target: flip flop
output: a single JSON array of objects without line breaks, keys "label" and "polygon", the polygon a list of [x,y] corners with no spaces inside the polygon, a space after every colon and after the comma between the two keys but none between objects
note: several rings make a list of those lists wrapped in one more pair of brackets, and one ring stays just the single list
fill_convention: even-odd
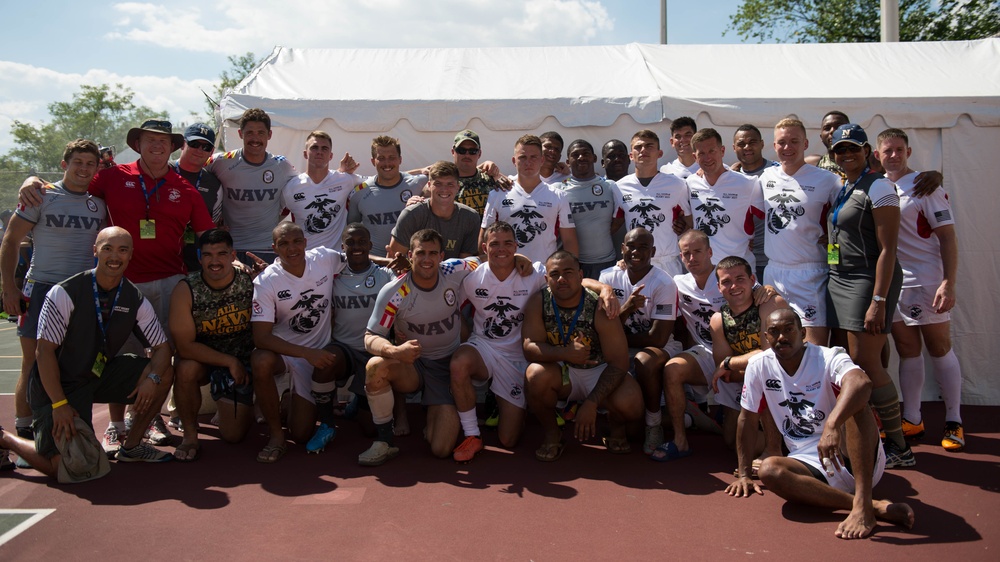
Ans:
[{"label": "flip flop", "polygon": [[258,453],[257,458],[258,462],[267,464],[274,463],[281,459],[287,451],[287,443],[276,446],[272,445],[267,445]]},{"label": "flip flop", "polygon": [[[174,454],[174,459],[178,462],[191,462],[197,460],[200,456],[200,444],[196,443],[195,444],[187,443],[182,443],[176,447]],[[185,453],[185,457],[183,458],[176,455],[179,451]]]},{"label": "flip flop", "polygon": [[[673,461],[690,456],[692,453],[691,449],[684,451],[679,451],[675,443],[671,441],[672,442],[665,443],[656,448],[653,453],[649,458],[654,461],[659,462],[668,462]],[[661,452],[662,456],[657,456],[657,452]]]},{"label": "flip flop", "polygon": [[557,443],[544,443],[535,453],[536,459],[543,462],[553,462],[559,459],[563,452],[565,445],[564,440]]}]

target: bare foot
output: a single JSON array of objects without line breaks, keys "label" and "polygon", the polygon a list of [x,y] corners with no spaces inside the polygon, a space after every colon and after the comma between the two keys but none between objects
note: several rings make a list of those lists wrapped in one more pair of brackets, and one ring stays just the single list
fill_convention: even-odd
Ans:
[{"label": "bare foot", "polygon": [[175,460],[182,462],[194,461],[197,457],[199,452],[199,443],[197,439],[189,440],[185,439],[175,450],[173,454]]},{"label": "bare foot", "polygon": [[852,510],[848,517],[839,525],[835,533],[838,538],[847,539],[861,539],[870,535],[876,524],[876,519],[873,511],[864,511]]},{"label": "bare foot", "polygon": [[892,503],[885,500],[874,502],[876,517],[880,519],[900,525],[908,529],[912,528],[915,520],[915,516],[913,510],[908,504],[900,502]]}]

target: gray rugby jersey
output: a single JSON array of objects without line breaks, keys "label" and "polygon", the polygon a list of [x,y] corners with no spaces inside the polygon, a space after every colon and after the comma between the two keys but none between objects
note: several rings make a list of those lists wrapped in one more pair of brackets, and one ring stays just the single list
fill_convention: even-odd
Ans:
[{"label": "gray rugby jersey", "polygon": [[107,212],[104,200],[85,193],[79,194],[67,191],[60,180],[47,191],[41,206],[29,208],[18,207],[16,214],[25,220],[35,225],[32,230],[33,254],[27,275],[28,279],[50,284],[56,284],[80,272],[94,267],[93,247],[98,233],[106,222]]}]

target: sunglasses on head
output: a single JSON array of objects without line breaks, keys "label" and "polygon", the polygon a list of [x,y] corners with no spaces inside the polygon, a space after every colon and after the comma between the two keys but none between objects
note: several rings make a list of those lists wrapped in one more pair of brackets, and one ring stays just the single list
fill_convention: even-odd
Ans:
[{"label": "sunglasses on head", "polygon": [[833,150],[834,154],[842,155],[850,152],[851,153],[861,152],[863,150],[863,146],[852,144],[843,144],[836,146]]},{"label": "sunglasses on head", "polygon": [[188,142],[188,146],[197,150],[204,151],[211,151],[215,148],[212,144],[204,141],[195,141],[193,142]]},{"label": "sunglasses on head", "polygon": [[479,154],[480,150],[478,147],[469,148],[455,147],[454,149],[457,154],[462,155],[475,155]]}]

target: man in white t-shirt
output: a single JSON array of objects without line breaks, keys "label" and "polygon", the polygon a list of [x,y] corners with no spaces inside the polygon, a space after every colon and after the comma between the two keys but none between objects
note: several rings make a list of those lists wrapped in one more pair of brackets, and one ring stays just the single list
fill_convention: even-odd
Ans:
[{"label": "man in white t-shirt", "polygon": [[700,166],[696,161],[691,142],[697,128],[695,121],[689,117],[680,117],[671,121],[670,130],[670,144],[677,154],[677,158],[660,167],[660,171],[666,174],[672,174],[681,179],[685,179],[692,174],[698,171]]},{"label": "man in white t-shirt", "polygon": [[[763,153],[764,144],[760,130],[752,124],[743,124],[734,132],[733,149],[738,161],[731,166],[731,170],[738,172],[749,177],[758,178],[766,168],[779,165],[778,163],[764,158]],[[760,281],[764,278],[763,271],[768,262],[764,247],[765,241],[765,224],[763,214],[759,219],[755,214],[754,221],[753,251],[756,263],[755,274]]]},{"label": "man in white t-shirt", "polygon": [[906,438],[922,437],[924,427],[920,407],[925,375],[920,341],[926,345],[945,406],[945,427],[941,445],[947,451],[956,452],[964,449],[964,431],[960,412],[962,377],[959,362],[951,345],[950,311],[956,304],[955,282],[957,277],[958,249],[954,221],[947,193],[942,188],[922,197],[914,195],[917,173],[908,167],[908,158],[911,152],[905,132],[899,129],[888,129],[878,135],[876,156],[881,160],[887,178],[895,183],[900,195],[901,220],[897,248],[897,256],[903,271],[903,283],[892,325],[892,333],[896,349],[900,356],[899,375],[903,406],[902,430]]},{"label": "man in white t-shirt", "polygon": [[[335,357],[330,346],[331,334],[331,305],[334,277],[345,268],[347,261],[343,253],[323,247],[306,250],[307,242],[301,227],[285,220],[272,230],[273,250],[279,258],[255,279],[251,318],[255,349],[251,356],[251,366],[256,402],[268,426],[270,439],[257,457],[258,462],[274,463],[284,455],[287,445],[280,415],[280,396],[276,377],[287,374],[291,393],[291,402],[288,424],[292,439],[305,444],[313,434],[317,421],[316,400],[313,394],[314,381],[334,381]],[[314,377],[314,369],[324,371],[324,376]]]},{"label": "man in white t-shirt", "polygon": [[698,131],[692,138],[694,153],[700,168],[698,172],[689,176],[686,181],[690,194],[694,228],[701,230],[711,238],[713,250],[720,256],[740,256],[756,267],[752,246],[754,231],[753,216],[763,217],[763,200],[758,179],[729,171],[723,161],[725,150],[721,135],[714,129],[709,128]]},{"label": "man in white t-shirt", "polygon": [[837,528],[835,535],[846,540],[868,537],[879,518],[910,528],[914,521],[913,510],[906,504],[873,499],[872,490],[884,471],[885,457],[868,401],[872,382],[841,348],[828,348],[804,342],[805,332],[795,312],[786,308],[768,315],[765,335],[772,348],[751,358],[747,367],[742,394],[738,444],[739,478],[727,487],[726,492],[739,498],[764,493],[751,478],[751,451],[757,436],[747,428],[756,428],[759,418],[758,410],[765,399],[789,451],[788,457],[772,456],[764,460],[759,470],[760,481],[770,490],[787,501],[840,510],[849,510],[850,514]]},{"label": "man in white t-shirt", "polygon": [[676,176],[658,171],[657,164],[662,152],[657,134],[650,130],[640,130],[630,139],[630,156],[635,165],[635,172],[620,179],[617,183],[622,199],[620,204],[625,216],[625,227],[630,230],[641,226],[653,234],[655,247],[661,252],[652,258],[652,263],[672,276],[684,273],[678,260],[677,235],[673,229],[673,222],[681,218],[687,229],[692,227],[690,200],[686,184]]},{"label": "man in white t-shirt", "polygon": [[825,243],[826,239],[824,228],[826,212],[835,201],[841,187],[841,180],[836,174],[805,163],[805,151],[809,146],[804,125],[796,119],[787,118],[778,122],[774,130],[774,146],[780,166],[768,168],[760,175],[760,181],[765,207],[765,250],[769,260],[765,272],[764,283],[775,287],[799,316],[806,329],[808,342],[820,345],[826,344],[829,336],[826,309],[826,288],[829,271]]},{"label": "man in white t-shirt", "polygon": [[307,250],[322,246],[334,249],[339,243],[347,218],[347,203],[356,186],[362,183],[362,177],[342,171],[358,166],[346,153],[338,171],[329,170],[329,165],[333,158],[332,139],[328,133],[319,130],[309,133],[303,154],[307,162],[307,171],[289,180],[282,191],[281,202],[291,213],[292,221],[302,226],[308,242]]},{"label": "man in white t-shirt", "polygon": [[483,252],[488,261],[466,277],[461,284],[460,302],[469,302],[474,309],[472,335],[455,352],[450,362],[451,388],[465,438],[452,454],[456,462],[469,462],[483,447],[475,409],[476,399],[474,384],[488,382],[497,399],[499,410],[498,438],[502,446],[512,448],[517,444],[525,422],[525,374],[528,364],[524,357],[520,329],[527,300],[545,285],[544,266],[536,261],[532,274],[523,277],[516,269],[515,258],[517,244],[513,228],[507,222],[497,221],[486,228]]},{"label": "man in white t-shirt", "polygon": [[479,237],[480,248],[485,239],[485,228],[497,220],[508,222],[514,228],[520,252],[532,261],[543,262],[556,250],[560,239],[564,249],[575,255],[579,254],[578,239],[567,199],[561,191],[544,182],[539,175],[542,162],[542,144],[539,138],[533,135],[524,135],[516,141],[512,160],[518,172],[514,186],[509,192],[497,191],[490,193],[483,216]]},{"label": "man in white t-shirt", "polygon": [[540,169],[540,176],[543,182],[553,184],[561,181],[569,176],[567,165],[561,162],[564,141],[562,137],[558,132],[552,131],[547,131],[538,136],[541,142],[543,160]]},{"label": "man in white t-shirt", "polygon": [[632,368],[643,392],[646,428],[643,452],[648,455],[663,442],[661,405],[662,391],[662,369],[671,356],[681,351],[682,345],[672,338],[678,297],[676,285],[670,275],[650,263],[656,251],[653,237],[646,229],[639,227],[626,233],[622,249],[625,270],[613,265],[600,274],[601,282],[611,286],[621,306],[618,316],[623,325],[630,353],[633,359]]}]

